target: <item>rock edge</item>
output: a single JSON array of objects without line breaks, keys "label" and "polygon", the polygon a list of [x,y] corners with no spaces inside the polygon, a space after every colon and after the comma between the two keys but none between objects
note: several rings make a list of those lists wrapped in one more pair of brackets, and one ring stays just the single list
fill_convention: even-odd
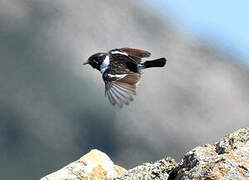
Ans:
[{"label": "rock edge", "polygon": [[219,141],[213,144],[208,144],[197,147],[186,153],[183,159],[178,164],[172,157],[167,157],[153,163],[145,163],[129,170],[128,171],[121,167],[114,164],[106,154],[98,150],[92,150],[78,160],[55,172],[44,177],[40,180],[74,180],[79,179],[88,180],[134,180],[138,179],[173,180],[191,180],[196,179],[219,180],[234,179],[249,180],[249,128],[244,128],[227,135]]}]

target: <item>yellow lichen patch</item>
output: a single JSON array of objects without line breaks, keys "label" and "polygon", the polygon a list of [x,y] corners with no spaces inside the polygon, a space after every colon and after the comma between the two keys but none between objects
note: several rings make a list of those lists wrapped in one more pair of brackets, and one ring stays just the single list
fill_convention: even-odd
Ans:
[{"label": "yellow lichen patch", "polygon": [[90,180],[106,180],[107,178],[107,173],[105,169],[103,169],[99,164],[97,167],[93,168],[92,173],[90,175]]},{"label": "yellow lichen patch", "polygon": [[233,161],[238,164],[239,164],[247,169],[249,168],[249,161],[245,159],[242,159],[240,154],[240,156],[231,154],[232,155],[224,154],[226,155],[222,155],[227,159],[229,159]]},{"label": "yellow lichen patch", "polygon": [[229,179],[228,176],[229,169],[228,168],[224,163],[220,163],[216,165],[212,168],[212,169],[207,176],[208,177],[212,179],[219,180],[225,180]]},{"label": "yellow lichen patch", "polygon": [[87,177],[77,177],[72,179],[70,180],[88,180]]},{"label": "yellow lichen patch", "polygon": [[236,163],[237,165],[237,167],[235,167],[235,170],[240,173],[241,176],[247,178],[248,178],[248,176],[246,172],[247,170],[248,172],[249,165],[249,161],[241,158],[240,156],[234,155],[224,155],[225,158],[230,160]]},{"label": "yellow lichen patch", "polygon": [[128,171],[124,168],[120,166],[116,165],[115,164],[115,168],[118,172],[118,174],[121,174],[126,172]]},{"label": "yellow lichen patch", "polygon": [[236,168],[236,169],[240,174],[242,177],[247,178],[248,178],[248,176],[246,172],[245,173],[245,169],[244,169],[240,167],[241,168]]}]

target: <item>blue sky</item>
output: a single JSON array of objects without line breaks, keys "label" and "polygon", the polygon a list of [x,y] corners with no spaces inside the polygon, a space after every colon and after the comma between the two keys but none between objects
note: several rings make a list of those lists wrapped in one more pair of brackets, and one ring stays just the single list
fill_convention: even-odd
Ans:
[{"label": "blue sky", "polygon": [[174,18],[175,18],[175,22],[181,26],[184,26],[185,31],[199,38],[212,44],[218,45],[222,49],[233,55],[237,56],[241,61],[239,62],[248,66],[249,66],[249,1],[245,0],[230,1],[228,0],[221,0],[217,1],[213,0],[204,1],[192,0],[183,0],[179,1],[173,0],[142,0],[147,3],[158,11],[162,14],[169,15]]}]

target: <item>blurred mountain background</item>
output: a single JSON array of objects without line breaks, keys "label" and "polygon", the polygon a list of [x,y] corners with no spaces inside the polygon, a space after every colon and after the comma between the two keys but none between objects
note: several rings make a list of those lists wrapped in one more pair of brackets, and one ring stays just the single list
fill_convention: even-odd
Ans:
[{"label": "blurred mountain background", "polygon": [[[170,13],[162,15],[162,9],[157,12],[151,4],[140,1],[118,1],[114,0],[100,1],[88,0],[82,1],[50,0],[0,0],[0,114],[0,166],[1,178],[16,179],[37,179],[64,166],[94,148],[100,149],[109,155],[116,164],[129,168],[146,161],[154,161],[165,156],[171,156],[178,159],[187,151],[198,145],[216,141],[225,134],[239,128],[248,126],[249,108],[249,68],[240,61],[241,57],[231,51],[227,52],[218,45],[198,39],[185,32]],[[80,65],[93,53],[121,47],[130,47],[148,50],[152,53],[152,59],[164,56],[168,59],[167,67],[162,69],[157,68],[145,70],[134,101],[128,106],[121,109],[111,106],[104,94],[104,85],[101,75],[90,67]]]}]

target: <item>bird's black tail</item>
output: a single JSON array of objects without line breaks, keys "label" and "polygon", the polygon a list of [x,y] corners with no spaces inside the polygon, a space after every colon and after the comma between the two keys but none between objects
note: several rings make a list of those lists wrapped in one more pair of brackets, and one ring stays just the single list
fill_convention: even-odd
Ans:
[{"label": "bird's black tail", "polygon": [[167,60],[164,58],[159,58],[159,59],[148,61],[144,61],[146,62],[142,63],[140,68],[142,69],[154,67],[161,67],[165,66]]}]

